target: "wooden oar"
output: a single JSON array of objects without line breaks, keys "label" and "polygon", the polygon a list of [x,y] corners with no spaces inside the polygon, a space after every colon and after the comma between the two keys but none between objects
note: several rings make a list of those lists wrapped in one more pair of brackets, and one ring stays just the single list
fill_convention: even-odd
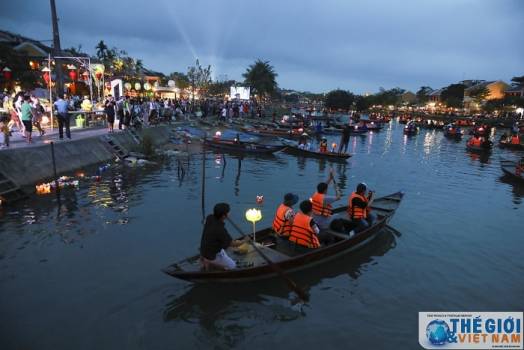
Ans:
[{"label": "wooden oar", "polygon": [[229,218],[226,218],[236,230],[244,237],[248,237],[249,242],[255,250],[266,262],[273,270],[275,272],[286,282],[288,286],[302,301],[307,302],[309,301],[309,295],[301,288],[289,277],[285,273],[285,272],[268,257],[260,250],[249,236],[243,233],[241,229]]}]

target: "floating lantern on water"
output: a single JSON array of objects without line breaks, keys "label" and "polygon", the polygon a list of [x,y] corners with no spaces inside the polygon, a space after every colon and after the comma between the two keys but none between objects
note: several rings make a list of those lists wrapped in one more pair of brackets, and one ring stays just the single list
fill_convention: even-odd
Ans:
[{"label": "floating lantern on water", "polygon": [[46,194],[51,193],[51,184],[49,183],[45,183],[37,185],[36,186],[36,193],[39,194]]},{"label": "floating lantern on water", "polygon": [[215,134],[214,138],[219,139],[221,136],[222,135],[220,131],[217,131]]},{"label": "floating lantern on water", "polygon": [[258,204],[262,204],[264,200],[264,196],[262,195],[257,195],[256,198],[256,203]]},{"label": "floating lantern on water", "polygon": [[253,241],[256,242],[255,231],[256,233],[256,222],[261,220],[262,219],[262,215],[260,210],[255,208],[251,209],[248,209],[245,214],[246,219],[251,222],[253,223]]}]

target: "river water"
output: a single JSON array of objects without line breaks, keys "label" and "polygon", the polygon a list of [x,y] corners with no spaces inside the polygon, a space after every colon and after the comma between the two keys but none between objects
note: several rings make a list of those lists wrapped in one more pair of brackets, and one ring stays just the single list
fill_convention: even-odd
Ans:
[{"label": "river water", "polygon": [[[392,122],[379,132],[350,138],[350,151],[355,155],[344,165],[278,153],[273,157],[239,157],[207,153],[205,165],[205,195],[202,203],[202,154],[186,158],[173,158],[161,164],[144,168],[128,168],[116,165],[103,172],[101,181],[82,180],[78,189],[63,189],[59,203],[54,195],[34,196],[14,207],[0,209],[0,342],[2,349],[148,349],[311,348],[418,349],[418,311],[522,311],[524,292],[524,203],[524,187],[501,175],[499,157],[517,159],[521,154],[496,148],[490,157],[478,157],[465,152],[465,140],[457,142],[446,139],[440,130],[423,130],[412,138],[402,135],[402,125]],[[364,181],[381,196],[401,190],[407,193],[388,230],[369,245],[349,256],[292,277],[312,295],[308,305],[300,304],[280,280],[248,285],[222,286],[192,285],[161,273],[164,266],[197,252],[204,214],[208,214],[218,200],[231,203],[231,217],[247,231],[250,227],[242,217],[247,208],[255,207],[256,195],[264,195],[262,227],[270,225],[274,211],[284,193],[292,190],[302,199],[310,197],[319,181],[325,180],[332,165],[346,198],[358,182]],[[90,176],[96,168],[83,169]]]}]

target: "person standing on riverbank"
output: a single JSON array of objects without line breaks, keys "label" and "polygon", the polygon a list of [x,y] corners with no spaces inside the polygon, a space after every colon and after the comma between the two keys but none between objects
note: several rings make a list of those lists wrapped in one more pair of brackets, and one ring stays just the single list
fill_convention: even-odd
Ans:
[{"label": "person standing on riverbank", "polygon": [[65,125],[66,137],[71,140],[70,124],[69,113],[68,115],[69,104],[67,100],[67,95],[64,95],[64,98],[60,97],[57,101],[55,101],[54,105],[57,111],[57,115],[59,130],[59,139],[63,141],[64,127]]},{"label": "person standing on riverbank", "polygon": [[32,119],[33,117],[32,112],[32,108],[30,102],[30,97],[26,95],[23,99],[23,102],[20,109],[21,113],[21,120],[24,125],[24,133],[26,138],[26,142],[28,143],[32,143]]},{"label": "person standing on riverbank", "polygon": [[108,97],[104,104],[104,110],[106,115],[108,127],[108,131],[109,133],[113,133],[115,117],[115,103],[112,96],[108,94]]}]

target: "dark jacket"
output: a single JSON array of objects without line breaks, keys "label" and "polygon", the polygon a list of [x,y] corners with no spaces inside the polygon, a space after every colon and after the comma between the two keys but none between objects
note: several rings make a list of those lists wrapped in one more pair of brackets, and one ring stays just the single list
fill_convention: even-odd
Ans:
[{"label": "dark jacket", "polygon": [[216,219],[213,215],[209,215],[206,219],[203,231],[201,242],[200,251],[201,255],[207,259],[212,260],[216,258],[216,254],[222,249],[225,249],[231,245],[232,239],[225,227],[225,223],[218,219]]}]

